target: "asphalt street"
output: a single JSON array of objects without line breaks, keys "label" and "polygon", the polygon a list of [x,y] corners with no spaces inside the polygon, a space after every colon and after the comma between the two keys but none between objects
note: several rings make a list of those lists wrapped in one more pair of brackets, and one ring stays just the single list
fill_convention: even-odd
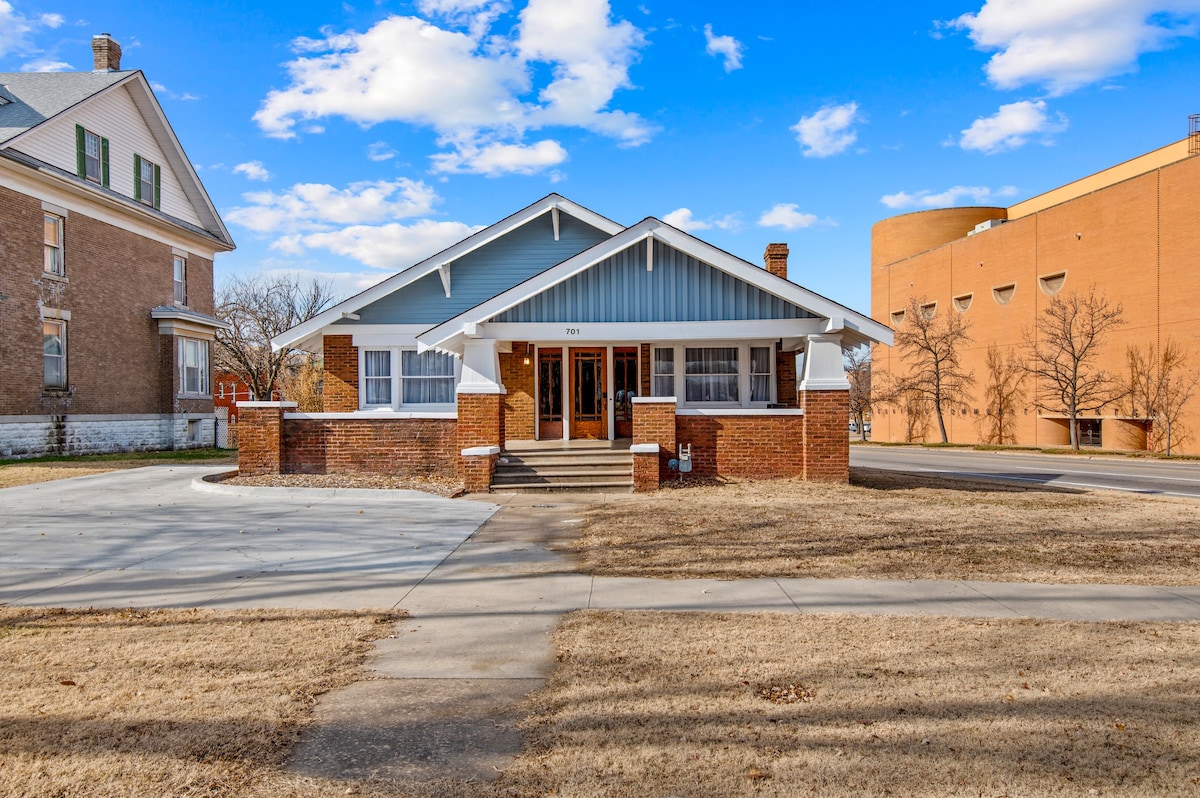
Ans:
[{"label": "asphalt street", "polygon": [[850,460],[852,466],[1037,484],[1074,488],[1118,490],[1143,494],[1200,498],[1200,461],[1167,461],[1145,458],[1138,459],[1107,455],[1049,455],[1021,452],[984,452],[969,450],[895,446],[884,447],[859,445],[851,447]]}]

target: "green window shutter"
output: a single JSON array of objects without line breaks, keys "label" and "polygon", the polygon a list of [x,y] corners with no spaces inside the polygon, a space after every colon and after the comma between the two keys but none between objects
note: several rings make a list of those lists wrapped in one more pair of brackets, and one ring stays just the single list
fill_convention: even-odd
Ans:
[{"label": "green window shutter", "polygon": [[154,191],[153,206],[155,209],[159,209],[161,200],[161,167],[157,164],[154,165]]},{"label": "green window shutter", "polygon": [[109,141],[105,138],[101,138],[101,157],[102,185],[109,188]]},{"label": "green window shutter", "polygon": [[140,202],[142,198],[141,181],[141,163],[142,161],[141,156],[135,153],[134,160],[134,199]]},{"label": "green window shutter", "polygon": [[86,178],[85,134],[84,128],[80,125],[76,125],[77,168],[77,173],[79,177]]}]

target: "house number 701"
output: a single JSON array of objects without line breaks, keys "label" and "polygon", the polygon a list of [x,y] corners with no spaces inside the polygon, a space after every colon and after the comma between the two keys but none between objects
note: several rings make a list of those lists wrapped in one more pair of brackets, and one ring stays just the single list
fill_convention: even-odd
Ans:
[{"label": "house number 701", "polygon": [[567,327],[566,330],[566,334],[570,336],[576,336],[580,335],[580,328],[575,328]]}]

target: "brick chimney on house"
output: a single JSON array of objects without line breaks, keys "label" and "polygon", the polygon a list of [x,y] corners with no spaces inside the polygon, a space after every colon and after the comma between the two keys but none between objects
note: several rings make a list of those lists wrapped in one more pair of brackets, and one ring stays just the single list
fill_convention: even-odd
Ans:
[{"label": "brick chimney on house", "polygon": [[764,256],[765,268],[771,273],[784,279],[788,279],[788,261],[789,249],[787,243],[772,243],[767,246]]},{"label": "brick chimney on house", "polygon": [[100,72],[105,71],[119,71],[122,52],[120,45],[106,32],[92,37],[92,47],[94,59],[94,71]]}]

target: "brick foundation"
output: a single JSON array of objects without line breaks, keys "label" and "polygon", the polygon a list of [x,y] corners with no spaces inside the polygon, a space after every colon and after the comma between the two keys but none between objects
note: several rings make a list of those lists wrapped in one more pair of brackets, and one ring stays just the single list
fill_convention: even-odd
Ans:
[{"label": "brick foundation", "polygon": [[810,481],[847,483],[849,479],[849,444],[847,428],[849,413],[848,391],[842,390],[806,391],[800,393],[799,400],[805,411],[801,449],[804,460],[803,478]]}]

